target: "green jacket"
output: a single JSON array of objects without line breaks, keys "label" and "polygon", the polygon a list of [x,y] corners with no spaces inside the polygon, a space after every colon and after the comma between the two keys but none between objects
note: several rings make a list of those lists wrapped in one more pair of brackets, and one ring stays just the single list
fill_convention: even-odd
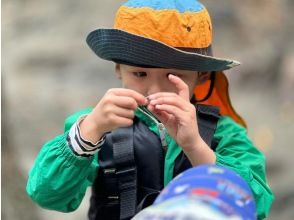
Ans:
[{"label": "green jacket", "polygon": [[[69,117],[65,120],[64,133],[47,142],[42,148],[29,174],[26,190],[30,197],[41,206],[45,208],[65,212],[69,212],[78,208],[85,194],[87,187],[91,186],[97,176],[99,167],[98,160],[99,153],[91,157],[84,157],[75,155],[68,146],[66,139],[70,128],[77,120],[82,115],[90,113],[92,109],[86,109]],[[274,197],[270,188],[267,183],[265,172],[265,157],[253,144],[248,138],[246,129],[240,126],[229,117],[221,117],[218,122],[214,137],[219,143],[216,149],[216,164],[227,167],[235,171],[245,179],[250,186],[254,195],[257,206],[258,219],[262,219],[267,216]],[[167,184],[172,178],[174,162],[181,149],[171,137],[167,134],[168,149],[165,160],[164,183]],[[153,132],[158,133],[156,126],[147,118],[138,112],[136,112],[136,116],[145,122]]]}]

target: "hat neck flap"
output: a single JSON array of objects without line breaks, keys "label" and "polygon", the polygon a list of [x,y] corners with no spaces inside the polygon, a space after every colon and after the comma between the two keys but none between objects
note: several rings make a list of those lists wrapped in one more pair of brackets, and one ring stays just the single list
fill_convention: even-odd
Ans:
[{"label": "hat neck flap", "polygon": [[[224,74],[223,72],[216,72],[215,76],[215,80],[213,88],[209,97],[201,102],[201,101],[198,103],[209,105],[218,106],[220,109],[220,114],[223,116],[230,116],[234,121],[238,123],[242,126],[246,128],[246,123],[240,115],[234,109],[230,99],[229,92],[229,84],[227,78]],[[210,80],[209,80],[203,84],[197,85],[194,90],[195,99],[197,100],[201,100],[202,98],[206,96],[210,89]]]}]

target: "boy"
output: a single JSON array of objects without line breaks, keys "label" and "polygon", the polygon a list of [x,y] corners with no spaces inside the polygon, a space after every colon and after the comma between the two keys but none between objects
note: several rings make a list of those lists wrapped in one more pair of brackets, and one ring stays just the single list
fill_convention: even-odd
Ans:
[{"label": "boy", "polygon": [[[245,123],[233,109],[229,100],[227,79],[222,72],[239,64],[235,61],[213,57],[211,51],[212,31],[210,18],[204,6],[195,0],[177,1],[161,0],[129,0],[117,12],[114,29],[99,29],[90,33],[87,38],[88,45],[99,57],[116,63],[115,70],[118,77],[122,82],[123,88],[110,89],[93,109],[87,109],[70,116],[65,122],[65,132],[44,145],[29,175],[27,191],[34,201],[46,208],[67,212],[75,210],[79,205],[88,186],[92,186],[92,194],[88,219],[129,219],[139,210],[151,204],[160,191],[173,177],[192,166],[203,164],[217,164],[234,170],[244,178],[250,186],[256,200],[258,218],[262,219],[268,214],[273,198],[271,191],[266,182],[264,157],[253,145],[246,135]],[[217,114],[216,108],[205,105],[218,106],[221,116]]]}]

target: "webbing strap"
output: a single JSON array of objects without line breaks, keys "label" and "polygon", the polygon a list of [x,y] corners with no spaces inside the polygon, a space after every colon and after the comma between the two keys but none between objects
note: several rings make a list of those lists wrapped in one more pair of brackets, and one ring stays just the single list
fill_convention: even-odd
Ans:
[{"label": "webbing strap", "polygon": [[217,125],[217,123],[220,117],[219,110],[219,108],[212,106],[198,104],[197,107],[197,119],[199,130],[200,135],[205,142],[209,146],[214,150],[215,150],[213,145],[212,143],[214,135]]},{"label": "webbing strap", "polygon": [[118,184],[120,201],[120,219],[122,220],[129,219],[134,216],[136,211],[137,197],[137,171],[134,157],[133,134],[133,126],[123,128],[118,128],[112,132],[113,152],[113,156],[116,168],[116,172],[118,180]]}]

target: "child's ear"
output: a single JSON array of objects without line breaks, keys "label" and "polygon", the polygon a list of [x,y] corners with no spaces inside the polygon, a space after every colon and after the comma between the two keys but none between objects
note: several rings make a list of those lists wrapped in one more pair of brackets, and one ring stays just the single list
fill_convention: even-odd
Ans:
[{"label": "child's ear", "polygon": [[209,80],[211,76],[211,72],[198,72],[198,77],[197,84],[199,85],[204,83],[208,80]]},{"label": "child's ear", "polygon": [[115,64],[115,71],[118,78],[119,79],[121,79],[121,68],[120,64]]}]

